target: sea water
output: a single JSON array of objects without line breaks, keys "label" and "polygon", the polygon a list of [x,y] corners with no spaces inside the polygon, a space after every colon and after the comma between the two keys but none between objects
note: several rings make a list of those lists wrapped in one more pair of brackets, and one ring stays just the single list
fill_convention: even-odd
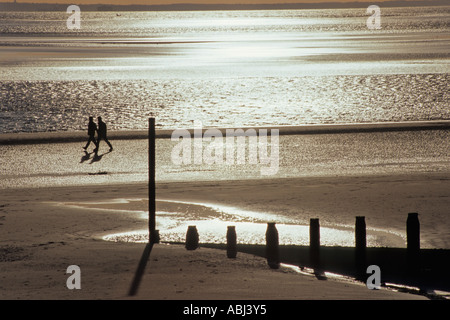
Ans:
[{"label": "sea water", "polygon": [[371,31],[366,24],[369,15],[363,9],[212,11],[122,12],[81,12],[81,29],[68,29],[66,21],[70,15],[65,12],[0,12],[0,133],[86,130],[87,116],[102,116],[112,130],[146,129],[148,116],[157,117],[157,128],[190,128],[197,119],[206,127],[229,127],[435,120],[450,119],[449,97],[450,7],[381,8],[381,29]]}]

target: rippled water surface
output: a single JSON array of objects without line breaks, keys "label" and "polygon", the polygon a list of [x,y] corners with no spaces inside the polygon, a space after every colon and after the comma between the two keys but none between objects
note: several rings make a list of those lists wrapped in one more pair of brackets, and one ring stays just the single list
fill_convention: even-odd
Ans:
[{"label": "rippled water surface", "polygon": [[66,12],[4,12],[0,14],[0,133],[15,132],[85,130],[88,115],[102,115],[112,129],[137,129],[145,127],[149,115],[157,116],[159,128],[192,127],[192,120],[201,120],[205,126],[233,127],[267,125],[296,125],[318,123],[344,123],[390,121],[435,120],[450,119],[449,96],[449,33],[450,7],[382,8],[382,30],[369,30],[366,25],[367,15],[364,9],[179,12],[124,12],[119,15],[109,12],[82,12],[81,30],[66,29]]}]

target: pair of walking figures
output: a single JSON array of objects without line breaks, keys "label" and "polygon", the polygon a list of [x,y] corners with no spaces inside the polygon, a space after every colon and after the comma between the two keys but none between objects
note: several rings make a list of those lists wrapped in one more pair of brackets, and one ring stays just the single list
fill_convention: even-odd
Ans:
[{"label": "pair of walking figures", "polygon": [[[113,151],[113,148],[110,142],[108,141],[107,136],[107,127],[105,123],[103,122],[101,117],[98,117],[98,129],[96,124],[93,120],[93,117],[89,117],[88,132],[89,139],[86,145],[83,149],[87,150],[87,149],[92,141],[93,142],[95,146],[94,152],[97,154],[98,153],[100,141],[103,140],[107,143],[110,148],[109,151]],[[95,134],[97,131],[97,139],[95,139]]]}]

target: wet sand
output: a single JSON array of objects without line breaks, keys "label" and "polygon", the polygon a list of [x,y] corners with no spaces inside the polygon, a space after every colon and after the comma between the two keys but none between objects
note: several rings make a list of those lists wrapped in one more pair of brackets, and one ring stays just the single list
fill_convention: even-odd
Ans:
[{"label": "wet sand", "polygon": [[[246,158],[242,164],[238,164],[238,156],[232,157],[232,164],[227,163],[197,164],[192,158],[190,163],[182,165],[174,164],[171,151],[179,144],[179,140],[171,141],[166,130],[157,131],[156,154],[156,178],[158,182],[179,181],[214,181],[271,178],[328,177],[367,176],[380,175],[391,176],[448,172],[449,156],[449,122],[444,122],[393,124],[363,124],[347,126],[313,126],[280,128],[278,157],[271,151],[273,131],[267,133],[268,143],[257,151],[267,151],[270,164],[253,164]],[[0,189],[29,187],[146,182],[148,178],[148,142],[145,138],[148,132],[117,132],[111,131],[109,135],[114,147],[114,152],[108,152],[108,147],[103,143],[97,156],[93,154],[92,147],[85,153],[81,147],[85,145],[87,138],[85,132],[51,133],[0,135],[0,168]],[[271,169],[271,175],[262,176],[262,169]],[[191,138],[190,144],[192,156],[196,147]],[[246,138],[245,150],[249,153],[249,139]],[[202,147],[206,151],[209,142],[204,142]]]},{"label": "wet sand", "polygon": [[[425,299],[424,296],[394,292],[390,290],[369,290],[362,284],[334,280],[324,281],[296,272],[289,268],[270,270],[265,259],[257,255],[240,253],[236,259],[227,259],[224,250],[203,247],[194,251],[187,251],[183,245],[164,245],[164,224],[157,217],[157,228],[161,228],[162,241],[152,249],[137,295],[130,298],[128,293],[146,243],[104,241],[106,235],[147,229],[146,210],[147,187],[146,178],[146,160],[147,140],[112,140],[115,150],[96,162],[91,158],[80,164],[82,153],[80,142],[62,144],[2,145],[2,177],[18,184],[2,185],[0,209],[0,229],[2,236],[0,251],[1,276],[0,299],[294,299],[298,300],[321,299]],[[406,220],[408,212],[418,212],[421,225],[421,247],[449,249],[448,192],[450,177],[444,143],[448,130],[417,133],[421,140],[414,140],[406,133],[392,133],[391,142],[380,158],[388,162],[373,166],[364,174],[354,172],[352,164],[345,170],[333,174],[334,162],[320,175],[284,175],[268,178],[239,179],[235,176],[219,179],[231,173],[233,168],[190,171],[175,170],[162,161],[162,172],[171,172],[182,179],[161,179],[157,181],[156,200],[177,202],[176,211],[180,214],[191,212],[186,202],[227,208],[239,212],[256,212],[258,221],[265,224],[264,219],[307,226],[310,218],[320,218],[321,228],[352,228],[356,216],[365,216],[368,229],[387,231],[386,244],[404,249]],[[79,265],[82,271],[82,290],[68,290],[66,269],[69,265]],[[341,141],[366,143],[365,133],[340,136]],[[191,218],[207,220],[212,214],[202,210],[184,218],[183,223],[189,223]],[[321,135],[315,146],[325,143],[324,150],[336,144],[331,135]],[[374,146],[387,141],[384,133],[368,133]],[[137,171],[139,179],[132,180],[129,172],[114,171],[120,163],[123,169]],[[281,165],[282,173],[291,170],[290,165]],[[134,202],[117,202],[116,199],[139,199]],[[220,218],[227,223],[231,215],[224,215]],[[70,166],[71,160],[81,165],[77,167]],[[288,142],[297,141],[298,136],[292,136]],[[312,158],[324,155],[320,150]],[[68,167],[77,172],[67,174]],[[168,209],[160,204],[157,210]],[[318,139],[314,134],[310,139]]]},{"label": "wet sand", "polygon": [[[57,205],[61,202],[79,203],[104,201],[127,198],[145,198],[148,189],[145,184],[94,186],[2,190],[1,224],[2,232],[2,299],[115,299],[130,298],[127,294],[145,246],[141,243],[103,241],[103,236],[112,234],[147,228],[147,220],[142,218],[142,213],[131,207],[128,213],[123,211],[123,205],[110,206],[108,210],[83,209]],[[356,212],[360,215],[366,215],[369,226],[404,229],[408,205],[415,202],[408,198],[402,199],[396,193],[387,198],[389,187],[393,190],[422,190],[417,203],[439,206],[434,200],[441,198],[441,219],[421,219],[424,244],[444,239],[447,228],[445,216],[448,205],[443,196],[428,198],[423,192],[425,184],[430,193],[447,191],[447,182],[440,177],[397,179],[390,183],[383,178],[371,179],[366,177],[364,181],[348,181],[334,184],[332,180],[317,180],[299,185],[299,180],[283,180],[283,189],[278,188],[281,181],[257,181],[161,183],[157,185],[157,198],[199,201],[263,210],[268,212],[292,210],[302,214],[305,220],[312,216],[306,206],[310,206],[325,225],[338,221],[352,223]],[[224,250],[201,248],[192,252],[185,249],[183,245],[168,245],[160,243],[153,247],[136,299],[368,299],[416,299],[422,296],[392,292],[385,290],[373,291],[360,284],[353,284],[337,281],[323,281],[296,273],[289,269],[270,270],[264,258],[246,254],[239,254],[236,260],[227,259]],[[83,289],[76,291],[68,290],[65,286],[66,278],[65,269],[72,264],[79,265],[83,273]],[[323,188],[329,188],[340,201],[335,202],[313,201],[322,196]],[[384,210],[364,206],[368,199],[374,199],[382,197]],[[368,198],[355,205],[352,188],[360,186],[359,199],[364,193]],[[375,185],[380,192],[374,196]],[[333,215],[327,214],[325,208],[332,211]],[[391,214],[401,208],[401,213]],[[347,201],[342,200],[347,192]],[[432,210],[439,214],[436,207]]]},{"label": "wet sand", "polygon": [[[418,121],[396,122],[363,123],[347,124],[320,124],[296,126],[267,126],[238,128],[214,128],[220,130],[225,137],[227,129],[237,130],[238,129],[253,129],[257,130],[264,129],[270,130],[275,129],[282,135],[324,134],[343,133],[378,132],[401,131],[436,130],[445,130],[450,128],[450,120],[442,120],[440,121]],[[0,134],[0,145],[8,145],[54,143],[86,142],[86,132],[82,131],[63,131],[61,132],[36,132],[6,133]],[[109,132],[110,138],[117,140],[127,140],[148,139],[148,130],[114,130]],[[171,129],[160,129],[156,130],[156,138],[170,138],[173,131],[177,128]],[[195,129],[186,129],[193,135]],[[203,132],[210,128],[202,128]]]},{"label": "wet sand", "polygon": [[[51,204],[62,200],[74,202],[102,200],[144,195],[146,191],[146,185],[116,185],[99,188],[91,186],[83,187],[40,188],[2,191],[1,223],[2,235],[1,257],[2,277],[0,299],[184,299],[188,300],[197,299],[205,300],[212,299],[293,299],[297,300],[322,299],[389,299],[423,299],[424,296],[394,292],[389,290],[369,290],[364,285],[339,281],[322,281],[310,276],[301,275],[287,268],[271,270],[264,258],[248,254],[239,253],[236,259],[228,259],[223,250],[203,248],[189,252],[181,245],[154,244],[136,296],[128,295],[138,265],[146,244],[104,241],[102,237],[107,234],[145,228],[147,223],[137,214],[111,211],[95,211],[56,206]],[[69,265],[77,265],[81,268],[82,290],[69,290],[66,286],[67,275],[66,270]],[[179,189],[172,184],[159,185],[158,196],[180,193]],[[193,189],[205,191],[211,187],[200,184]]]}]

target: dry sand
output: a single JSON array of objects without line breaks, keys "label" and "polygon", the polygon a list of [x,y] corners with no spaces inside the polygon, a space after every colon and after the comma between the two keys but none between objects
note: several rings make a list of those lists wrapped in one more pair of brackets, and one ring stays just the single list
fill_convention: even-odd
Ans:
[{"label": "dry sand", "polygon": [[[327,299],[370,300],[427,299],[423,296],[385,290],[370,290],[361,284],[332,280],[320,280],[283,267],[277,270],[270,270],[265,259],[240,252],[236,259],[228,259],[224,251],[204,248],[189,252],[181,245],[154,244],[136,295],[127,295],[146,245],[141,243],[126,243],[103,241],[102,235],[146,228],[148,223],[135,213],[90,210],[54,205],[59,202],[91,202],[122,198],[147,198],[147,186],[143,184],[98,186],[3,190],[0,206],[0,230],[2,237],[0,248],[0,299],[166,299],[170,300],[199,299],[267,300],[274,299],[314,300]],[[160,183],[157,187],[157,198],[195,201],[231,205],[242,208],[301,215],[307,222],[312,213],[326,223],[353,223],[355,215],[366,215],[369,225],[382,228],[391,228],[403,232],[407,213],[412,211],[425,212],[423,222],[424,243],[448,248],[448,220],[445,213],[449,206],[448,189],[449,176],[440,174],[402,177],[325,178],[208,182]],[[68,290],[66,268],[71,265],[78,265],[81,269],[81,290]]]}]

